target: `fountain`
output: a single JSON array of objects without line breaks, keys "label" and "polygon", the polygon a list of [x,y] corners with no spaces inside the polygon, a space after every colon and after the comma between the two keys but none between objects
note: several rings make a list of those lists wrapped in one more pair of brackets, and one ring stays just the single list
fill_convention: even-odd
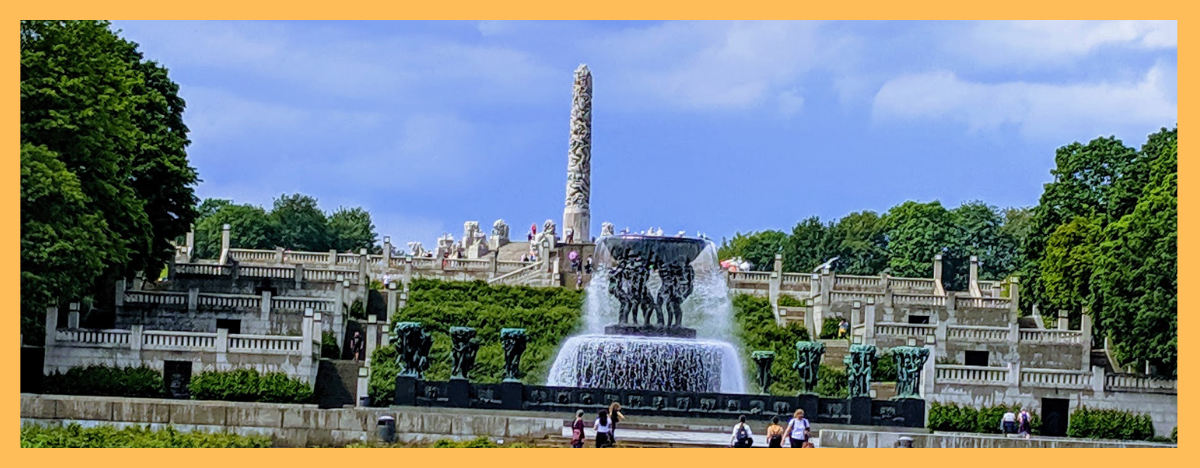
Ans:
[{"label": "fountain", "polygon": [[706,393],[745,393],[745,380],[738,352],[732,344],[732,306],[726,285],[717,261],[715,246],[709,241],[691,238],[620,235],[598,239],[594,260],[598,266],[587,291],[584,333],[567,339],[552,365],[548,386]]}]

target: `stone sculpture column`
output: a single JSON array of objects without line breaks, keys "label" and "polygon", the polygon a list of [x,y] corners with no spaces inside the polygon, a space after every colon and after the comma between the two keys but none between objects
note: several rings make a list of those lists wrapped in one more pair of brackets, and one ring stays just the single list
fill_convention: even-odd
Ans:
[{"label": "stone sculpture column", "polygon": [[891,348],[890,353],[893,357],[897,373],[896,398],[920,398],[921,390],[920,386],[921,380],[921,374],[929,357],[929,349],[922,347],[915,347],[904,346]]},{"label": "stone sculpture column", "polygon": [[569,142],[566,198],[563,221],[564,233],[568,228],[580,239],[590,239],[590,175],[591,141],[592,75],[586,65],[581,64],[575,71]]},{"label": "stone sculpture column", "polygon": [[526,348],[527,342],[527,337],[525,329],[507,328],[501,330],[501,341],[504,352],[505,365],[504,370],[505,370],[504,381],[509,382],[518,382],[520,377],[520,372],[521,358]]},{"label": "stone sculpture column", "polygon": [[771,351],[754,351],[751,356],[757,367],[758,372],[757,374],[758,382],[763,394],[769,394],[769,388],[772,382],[772,377],[770,370],[772,364],[775,358],[775,353]]}]

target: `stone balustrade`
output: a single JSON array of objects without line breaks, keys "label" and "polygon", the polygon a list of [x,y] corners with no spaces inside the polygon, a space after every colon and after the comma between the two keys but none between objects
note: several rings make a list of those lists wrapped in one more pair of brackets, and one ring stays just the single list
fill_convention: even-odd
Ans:
[{"label": "stone balustrade", "polygon": [[[210,308],[251,309],[262,309],[264,296],[257,295],[198,293],[196,297],[196,306]],[[310,309],[319,312],[333,312],[337,303],[337,299],[327,298],[319,298],[279,296],[269,298],[270,302],[267,306],[272,309],[299,311]],[[188,306],[189,293],[148,291],[125,291],[123,304],[145,304],[179,306]]]},{"label": "stone balustrade", "polygon": [[866,292],[858,292],[832,291],[830,294],[830,301],[834,303],[843,302],[849,303],[857,301],[862,303],[866,303],[870,300],[875,300],[884,296],[881,294]]},{"label": "stone balustrade", "polygon": [[254,354],[281,354],[296,355],[302,350],[303,336],[289,336],[226,334],[222,331],[214,333],[148,330],[102,330],[58,329],[55,335],[55,347],[118,347],[129,348],[131,344],[140,342],[140,349],[144,351],[162,350],[160,351],[217,352],[219,338],[224,338],[227,352]]},{"label": "stone balustrade", "polygon": [[983,385],[1005,385],[1009,384],[1010,367],[989,367],[935,364],[936,383],[953,383]]},{"label": "stone balustrade", "polygon": [[129,330],[102,330],[80,329],[60,329],[55,331],[55,342],[61,342],[82,343],[91,345],[106,346],[128,346],[129,342]]},{"label": "stone balustrade", "polygon": [[1010,339],[1011,329],[1007,327],[974,326],[958,325],[947,325],[947,339],[951,340],[960,341],[999,342],[1007,341]]},{"label": "stone balustrade", "polygon": [[1008,298],[976,297],[961,297],[956,297],[955,304],[957,308],[973,308],[996,309],[1009,309],[1011,302]]},{"label": "stone balustrade", "polygon": [[924,338],[931,335],[934,335],[937,328],[936,325],[881,322],[875,324],[874,332],[878,336],[895,336]]},{"label": "stone balustrade", "polygon": [[1021,329],[1019,338],[1021,341],[1032,342],[1051,342],[1058,343],[1083,344],[1083,332],[1073,330],[1029,329]]},{"label": "stone balustrade", "polygon": [[240,262],[271,262],[275,261],[276,251],[270,250],[238,249],[232,248],[229,251],[229,257]]},{"label": "stone balustrade", "polygon": [[283,267],[240,266],[237,273],[241,276],[267,278],[286,278],[284,279],[294,278],[296,274],[295,268]]},{"label": "stone balustrade", "polygon": [[1064,389],[1075,389],[1079,390],[1092,388],[1094,373],[1074,370],[1040,369],[1027,369],[1021,369],[1020,378],[1020,384],[1024,387],[1034,387]]},{"label": "stone balustrade", "polygon": [[278,309],[287,310],[302,311],[306,309],[311,309],[317,312],[332,312],[338,302],[334,299],[318,298],[288,297],[275,297],[271,299],[271,306]]},{"label": "stone balustrade", "polygon": [[198,295],[197,301],[197,305],[202,307],[217,308],[242,309],[260,309],[262,306],[262,296],[254,295],[230,294],[224,294],[204,293]]},{"label": "stone balustrade", "polygon": [[1105,380],[1104,387],[1106,391],[1125,392],[1141,392],[1177,394],[1177,379],[1159,379],[1136,375],[1128,374],[1110,374],[1105,376]]},{"label": "stone balustrade", "polygon": [[921,278],[909,278],[897,277],[895,278],[889,278],[889,287],[894,290],[899,291],[909,291],[932,292],[936,289],[934,280]]},{"label": "stone balustrade", "polygon": [[883,285],[882,278],[877,276],[863,276],[841,275],[836,275],[834,282],[834,289],[882,289]]},{"label": "stone balustrade", "polygon": [[140,291],[126,291],[124,295],[124,303],[165,305],[176,306],[186,306],[188,303],[188,293],[166,292]]},{"label": "stone balustrade", "polygon": [[202,351],[216,348],[217,333],[145,330],[141,333],[142,349],[156,349],[172,351]]},{"label": "stone balustrade", "polygon": [[926,294],[893,294],[893,303],[898,306],[905,306],[920,305],[937,307],[946,306],[946,297]]}]

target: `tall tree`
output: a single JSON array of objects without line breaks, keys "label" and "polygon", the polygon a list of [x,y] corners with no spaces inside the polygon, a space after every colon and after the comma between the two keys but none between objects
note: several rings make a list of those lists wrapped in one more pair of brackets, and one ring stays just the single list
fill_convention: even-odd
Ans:
[{"label": "tall tree", "polygon": [[821,222],[819,217],[813,216],[799,222],[793,228],[783,247],[783,254],[784,270],[794,272],[809,272],[826,261],[837,255],[839,247],[837,240],[832,235],[830,226]]},{"label": "tall tree", "polygon": [[884,220],[890,255],[889,264],[894,276],[915,277],[931,277],[934,255],[943,254],[943,279],[948,289],[962,289],[957,283],[957,275],[950,274],[955,269],[946,267],[947,260],[953,260],[958,253],[950,251],[955,245],[957,231],[952,214],[937,201],[926,203],[907,201],[891,208],[884,216]]},{"label": "tall tree", "polygon": [[[79,190],[63,188],[62,202],[69,205],[81,200],[85,210],[59,220],[44,218],[55,232],[92,232],[108,240],[95,242],[101,264],[95,274],[77,277],[73,280],[107,290],[109,281],[139,272],[158,272],[171,253],[169,241],[186,232],[195,217],[193,187],[198,179],[186,160],[187,130],[182,121],[183,104],[164,68],[144,60],[134,44],[119,38],[104,21],[21,21],[21,116],[22,162],[39,166],[23,168],[23,182],[34,183],[38,180],[71,180],[61,171],[71,172]],[[71,249],[51,250],[40,256],[22,256],[22,272],[41,272],[43,278],[59,277]],[[43,305],[25,301],[22,312],[32,313]],[[70,287],[51,287],[45,281],[37,283],[66,294]],[[84,228],[67,224],[86,220],[93,225]],[[30,297],[53,297],[49,289]],[[23,230],[23,243],[34,242]],[[23,186],[24,195],[38,193]],[[54,300],[72,299],[58,296]]]},{"label": "tall tree", "polygon": [[877,275],[887,267],[888,261],[887,242],[883,221],[877,213],[870,211],[863,211],[850,214],[840,219],[832,226],[830,235],[838,244],[838,271],[846,274],[861,275]]},{"label": "tall tree", "polygon": [[307,251],[329,251],[331,246],[326,216],[317,206],[317,200],[313,197],[297,193],[292,195],[283,195],[275,199],[273,207],[270,213],[270,218],[276,238],[273,244],[294,250]]},{"label": "tall tree", "polygon": [[367,211],[361,208],[346,208],[342,207],[330,215],[328,219],[328,237],[331,243],[331,248],[343,252],[357,252],[361,249],[367,249],[373,253],[381,248],[376,244],[378,237],[371,216]]},{"label": "tall tree", "polygon": [[1090,308],[1097,317],[1098,329],[1113,340],[1116,354],[1123,363],[1151,363],[1154,370],[1161,374],[1177,375],[1177,281],[1178,262],[1177,257],[1177,140],[1175,129],[1150,136],[1150,140],[1142,149],[1143,156],[1150,162],[1145,186],[1132,211],[1104,229],[1104,238],[1095,255],[1095,272],[1091,280]]},{"label": "tall tree", "polygon": [[784,244],[788,235],[780,231],[768,230],[769,231],[755,232],[744,235],[740,233],[735,234],[734,238],[724,242],[717,255],[722,259],[740,257],[751,263],[753,271],[769,271],[774,269],[774,256],[782,252]]},{"label": "tall tree", "polygon": [[230,244],[231,248],[272,249],[276,246],[275,241],[277,237],[274,224],[270,220],[268,214],[263,208],[255,206],[226,204],[201,220],[195,228],[195,245],[194,255],[199,258],[214,259],[220,256],[222,228],[224,224],[230,224]]}]

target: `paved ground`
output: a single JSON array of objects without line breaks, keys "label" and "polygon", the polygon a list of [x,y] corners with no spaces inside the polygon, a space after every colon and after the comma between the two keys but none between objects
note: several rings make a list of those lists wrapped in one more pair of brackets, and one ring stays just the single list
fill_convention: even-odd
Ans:
[{"label": "paved ground", "polygon": [[[617,429],[616,436],[619,445],[621,441],[660,443],[717,447],[725,447],[729,445],[732,435],[732,428],[727,432],[696,431],[660,430],[630,429]],[[764,434],[754,434],[754,447],[767,447],[767,442]],[[593,429],[589,427],[584,429],[589,445],[594,445],[595,433]],[[572,429],[568,427],[563,427],[563,438],[569,439],[572,435]],[[819,441],[814,439],[814,445],[819,446]]]}]

